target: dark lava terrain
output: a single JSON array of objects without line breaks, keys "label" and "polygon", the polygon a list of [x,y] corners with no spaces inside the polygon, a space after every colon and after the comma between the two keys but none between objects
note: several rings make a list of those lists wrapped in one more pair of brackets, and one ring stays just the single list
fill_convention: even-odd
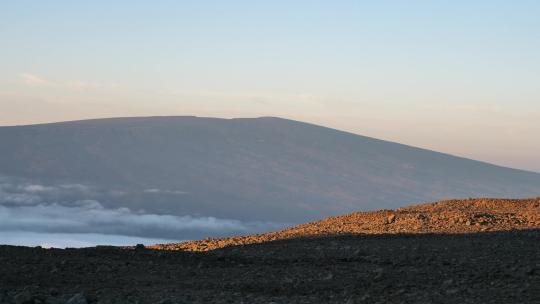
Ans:
[{"label": "dark lava terrain", "polygon": [[[540,199],[525,200],[472,200],[443,202],[400,209],[352,214],[303,225],[284,231],[251,237],[214,240],[181,244],[154,246],[162,249],[101,247],[81,249],[52,249],[0,246],[0,303],[348,303],[540,303]],[[373,230],[356,231],[353,227],[365,227],[367,219],[372,220]],[[410,231],[400,229],[409,226]]]}]

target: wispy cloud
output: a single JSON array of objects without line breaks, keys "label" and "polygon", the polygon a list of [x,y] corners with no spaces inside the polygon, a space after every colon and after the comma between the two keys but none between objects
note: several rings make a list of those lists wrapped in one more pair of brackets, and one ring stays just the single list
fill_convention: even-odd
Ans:
[{"label": "wispy cloud", "polygon": [[22,83],[28,86],[41,86],[56,87],[64,89],[80,90],[81,89],[90,89],[94,88],[105,87],[103,85],[79,80],[59,81],[54,81],[38,75],[34,73],[25,72],[18,75]]},{"label": "wispy cloud", "polygon": [[55,202],[68,200],[72,201],[77,198],[93,198],[102,194],[97,190],[85,185],[77,184],[43,185],[20,180],[11,180],[5,177],[0,177],[0,205],[33,205],[55,201]]},{"label": "wispy cloud", "polygon": [[166,190],[154,188],[150,188],[152,189],[146,189],[143,191],[144,193],[165,194],[173,194],[177,195],[188,194],[188,192],[179,190]]},{"label": "wispy cloud", "polygon": [[55,189],[54,187],[50,187],[37,184],[32,184],[28,185],[20,186],[22,189],[28,192],[44,192],[51,191]]},{"label": "wispy cloud", "polygon": [[30,73],[20,73],[19,76],[23,83],[27,85],[34,86],[47,86],[55,84],[49,80],[46,79],[37,75]]}]

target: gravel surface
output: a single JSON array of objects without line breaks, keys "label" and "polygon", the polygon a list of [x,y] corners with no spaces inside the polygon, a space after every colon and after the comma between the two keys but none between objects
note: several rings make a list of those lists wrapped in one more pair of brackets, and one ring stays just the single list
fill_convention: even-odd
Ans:
[{"label": "gravel surface", "polygon": [[224,247],[268,242],[276,240],[314,236],[356,234],[437,233],[469,233],[533,229],[540,229],[540,198],[526,199],[495,199],[483,198],[482,199],[452,200],[411,206],[394,210],[384,210],[368,212],[357,212],[335,217],[331,217],[318,221],[304,224],[281,231],[245,236],[215,239],[208,239],[182,243],[160,244],[151,247],[157,249],[199,251],[206,251]]},{"label": "gravel surface", "polygon": [[[364,233],[310,234],[257,243],[235,246],[225,242],[225,246],[210,251],[160,250],[138,247],[132,248],[101,247],[81,249],[49,249],[7,246],[0,246],[0,303],[207,303],[474,303],[540,303],[540,230],[523,224],[516,229],[505,226],[505,230],[434,233],[406,233],[391,232],[379,234]],[[386,222],[377,223],[374,227],[394,225],[407,218],[396,210],[370,214],[375,218],[386,218]],[[536,218],[534,206],[539,200],[528,200],[517,207],[529,210],[525,213],[506,208],[510,220],[527,213],[533,224]],[[423,212],[432,219],[438,207],[443,211],[451,210],[440,203],[413,207],[435,212]],[[471,201],[461,201],[464,214],[477,214]],[[333,221],[328,219],[321,222],[308,224],[326,227]],[[441,223],[454,222],[440,215]],[[464,227],[480,227],[471,222]]]}]

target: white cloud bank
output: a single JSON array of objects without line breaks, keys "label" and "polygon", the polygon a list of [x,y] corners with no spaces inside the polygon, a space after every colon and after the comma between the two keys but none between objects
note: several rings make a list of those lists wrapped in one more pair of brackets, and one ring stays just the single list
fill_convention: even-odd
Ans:
[{"label": "white cloud bank", "polygon": [[45,233],[37,232],[5,231],[0,231],[0,236],[1,244],[7,245],[26,246],[41,246],[45,248],[64,248],[68,247],[72,248],[89,247],[100,245],[125,246],[131,246],[135,244],[141,244],[148,245],[164,243],[178,242],[182,240],[174,239],[144,238],[140,237],[134,237],[119,235],[108,235],[92,233],[86,233],[82,234],[74,233]]},{"label": "white cloud bank", "polygon": [[[77,184],[43,185],[4,178],[0,177],[0,234],[5,235],[23,233],[72,234],[70,235],[95,234],[105,236],[104,241],[95,243],[107,244],[107,240],[114,236],[117,244],[120,236],[125,236],[129,239],[135,237],[144,238],[180,240],[214,236],[220,236],[238,234],[245,234],[283,228],[284,224],[267,222],[245,221],[218,218],[210,216],[174,215],[148,213],[141,211],[135,211],[125,207],[115,208],[106,208],[96,199],[91,198],[96,195],[97,190],[85,185]],[[184,192],[173,190],[160,190],[155,191],[143,191],[149,193],[183,194]],[[19,245],[42,242],[38,240],[34,242],[20,241]],[[4,237],[0,239],[0,244],[7,242]]]},{"label": "white cloud bank", "polygon": [[254,223],[245,223],[237,220],[223,219],[212,217],[175,216],[171,215],[145,214],[136,213],[127,208],[109,209],[102,207],[99,202],[93,200],[75,201],[71,207],[57,204],[43,204],[28,206],[0,206],[0,231],[17,231],[90,233],[115,234],[137,236],[155,236],[179,237],[187,231],[195,231],[221,233],[247,232],[264,224]]}]

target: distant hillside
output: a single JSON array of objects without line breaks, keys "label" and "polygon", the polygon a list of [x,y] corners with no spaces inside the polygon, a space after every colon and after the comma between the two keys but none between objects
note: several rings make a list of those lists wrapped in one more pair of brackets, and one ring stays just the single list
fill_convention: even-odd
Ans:
[{"label": "distant hillside", "polygon": [[39,198],[4,196],[4,204],[55,202],[67,205],[81,199],[98,201],[104,208],[127,207],[138,212],[160,214],[200,216],[266,222],[297,223],[352,211],[399,207],[410,203],[450,198],[485,197],[523,197],[540,195],[540,174],[507,168],[344,132],[311,124],[277,118],[227,119],[189,117],[149,117],[102,119],[24,126],[0,127],[0,173],[6,185],[24,182],[24,194]]},{"label": "distant hillside", "polygon": [[454,233],[470,233],[521,230],[528,229],[540,229],[540,198],[517,200],[481,199],[455,200],[412,206],[395,210],[386,210],[367,212],[357,212],[340,216],[327,218],[319,221],[304,224],[280,231],[247,236],[218,239],[208,239],[190,242],[153,245],[149,248],[157,249],[199,251],[207,251],[232,246],[255,244],[287,239],[297,239],[330,236],[357,234],[402,234],[435,233],[441,234]]}]

